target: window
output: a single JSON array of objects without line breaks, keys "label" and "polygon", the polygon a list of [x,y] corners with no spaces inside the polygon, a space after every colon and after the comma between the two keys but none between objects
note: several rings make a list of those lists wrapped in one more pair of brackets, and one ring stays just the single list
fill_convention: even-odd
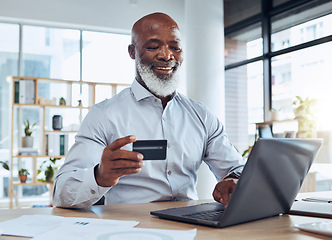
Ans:
[{"label": "window", "polygon": [[[7,127],[11,125],[9,123],[10,109],[10,89],[9,83],[6,78],[11,75],[18,75],[19,39],[19,26],[15,24],[0,23],[0,87],[0,116],[1,114],[0,123],[0,149],[8,149],[10,144],[9,134],[11,130]],[[0,161],[1,157],[5,154],[0,154]]]},{"label": "window", "polygon": [[[258,14],[248,16],[244,13],[245,18],[240,17],[229,24],[228,19],[234,14],[225,10],[225,64],[226,128],[230,138],[234,144],[240,151],[252,144],[253,135],[255,131],[255,123],[270,120],[270,110],[275,109],[280,111],[281,119],[294,119],[294,107],[293,102],[297,97],[318,99],[315,110],[316,124],[316,136],[324,138],[324,145],[318,155],[312,168],[316,173],[317,183],[316,190],[332,190],[332,178],[327,172],[332,172],[332,125],[330,120],[331,116],[328,105],[332,102],[332,98],[329,92],[332,87],[331,77],[332,73],[332,2],[323,0],[314,1],[262,0],[260,4],[261,8]],[[228,9],[236,8],[246,2],[245,0],[237,0],[229,1],[225,0]],[[259,87],[263,92],[256,91]],[[246,135],[242,134],[246,129]],[[258,5],[254,0],[253,4]]]},{"label": "window", "polygon": [[22,54],[23,60],[23,69],[22,76],[28,76],[63,79],[78,80],[80,79],[80,30],[63,29],[42,27],[30,26],[23,26]]},{"label": "window", "polygon": [[[33,77],[63,79],[78,81],[84,80],[94,82],[120,83],[127,84],[132,82],[134,78],[134,63],[127,53],[127,48],[131,40],[129,35],[88,31],[73,29],[56,28],[18,24],[0,23],[0,161],[9,161],[10,135],[11,97],[10,81],[6,76],[29,76]],[[36,202],[38,198],[31,198],[49,196],[46,186],[18,186],[15,192],[21,196],[28,197]],[[48,98],[59,97],[59,92],[67,93],[68,89],[60,84],[46,84],[39,81],[39,96],[44,96]],[[8,189],[10,173],[1,167],[0,172],[0,207],[8,207]],[[78,100],[82,100],[82,105],[87,107],[88,101],[93,101],[87,98],[89,91],[87,84],[83,84],[81,88],[79,84],[73,84],[72,95],[72,105],[78,104]],[[103,87],[97,86],[95,101],[98,102],[111,97],[114,93],[123,89],[126,85],[118,85],[114,89],[108,86]],[[64,126],[69,130],[77,130],[78,119],[71,119],[71,113],[77,109],[64,109],[61,113],[64,117]],[[32,106],[23,109],[19,114],[24,118],[28,118],[33,122],[38,122],[39,111]],[[50,129],[51,118],[45,119],[46,127]],[[18,134],[14,133],[14,143],[17,144],[19,138]],[[83,109],[83,117],[87,114],[87,109]],[[32,168],[29,163],[21,167]],[[57,113],[50,112],[47,116],[51,116]],[[14,169],[18,169],[19,165],[15,164]],[[41,127],[37,125],[37,131]]]},{"label": "window", "polygon": [[253,144],[255,133],[255,122],[263,122],[264,118],[263,105],[263,65],[261,60],[253,63],[235,68],[233,68],[225,73],[225,82],[226,116],[225,123],[226,129],[231,141],[241,153],[248,148],[248,143]]},{"label": "window", "polygon": [[130,35],[125,35],[105,33],[97,32],[83,31],[83,69],[83,75],[82,77],[84,81],[108,82],[123,83],[131,83],[133,80],[135,67],[134,66],[134,61],[129,57],[128,50],[128,46],[131,42],[131,38]]}]

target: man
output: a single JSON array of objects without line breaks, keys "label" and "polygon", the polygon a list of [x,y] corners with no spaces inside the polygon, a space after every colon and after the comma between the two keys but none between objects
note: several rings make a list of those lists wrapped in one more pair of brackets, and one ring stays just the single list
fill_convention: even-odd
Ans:
[{"label": "man", "polygon": [[[229,141],[222,125],[215,116],[202,105],[175,91],[179,82],[179,69],[183,60],[183,56],[180,31],[175,21],[167,15],[162,13],[155,13],[146,16],[137,21],[132,28],[132,43],[128,48],[130,57],[136,61],[136,78],[131,87],[124,90],[110,99],[93,106],[85,118],[77,135],[75,143],[69,152],[68,156],[55,181],[53,200],[55,206],[81,208],[91,206],[104,196],[106,204],[198,199],[195,187],[198,168],[204,160],[219,181],[213,193],[214,199],[226,205],[233,190],[242,167],[241,163],[242,159]],[[143,140],[168,139],[166,160],[144,161],[144,155],[132,151],[132,144],[138,139]]]}]

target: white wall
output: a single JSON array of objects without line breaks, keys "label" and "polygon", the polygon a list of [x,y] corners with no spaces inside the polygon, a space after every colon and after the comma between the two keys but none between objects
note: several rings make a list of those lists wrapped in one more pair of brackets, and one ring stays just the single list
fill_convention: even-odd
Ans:
[{"label": "white wall", "polygon": [[141,17],[149,13],[160,11],[167,13],[177,21],[180,27],[183,26],[184,18],[184,0],[93,0],[15,0],[0,0],[0,20],[20,20],[20,22],[29,23],[44,22],[53,23],[58,26],[66,25],[70,25],[84,29],[92,28],[95,30],[129,32],[133,23]]}]

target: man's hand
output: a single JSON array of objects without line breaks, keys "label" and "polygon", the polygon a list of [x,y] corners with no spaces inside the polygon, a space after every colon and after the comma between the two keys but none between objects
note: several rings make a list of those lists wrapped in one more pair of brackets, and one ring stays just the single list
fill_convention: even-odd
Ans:
[{"label": "man's hand", "polygon": [[218,183],[217,183],[213,192],[213,194],[214,200],[221,203],[222,203],[226,208],[229,201],[231,193],[232,193],[236,186],[238,179],[232,178],[228,178],[224,179]]},{"label": "man's hand", "polygon": [[117,139],[112,143],[105,148],[102,155],[100,164],[95,171],[95,175],[96,181],[99,186],[106,187],[115,186],[118,182],[120,177],[124,175],[136,174],[136,173],[140,172],[143,165],[143,155],[139,153],[125,150],[120,148],[128,144],[136,141],[136,136],[131,135],[126,137]]}]

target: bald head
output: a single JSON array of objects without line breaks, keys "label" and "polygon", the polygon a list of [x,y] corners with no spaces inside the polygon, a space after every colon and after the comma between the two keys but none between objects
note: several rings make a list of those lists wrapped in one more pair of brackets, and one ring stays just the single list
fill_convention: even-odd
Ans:
[{"label": "bald head", "polygon": [[177,23],[169,16],[163,13],[154,13],[145,16],[137,21],[133,26],[132,31],[132,43],[128,47],[128,51],[131,58],[135,59],[136,69],[136,77],[137,81],[155,95],[161,97],[169,97],[175,90],[178,83],[178,70],[182,63],[183,59],[182,52],[181,35]]},{"label": "bald head", "polygon": [[153,32],[162,27],[165,27],[170,29],[168,30],[172,30],[176,29],[179,30],[179,28],[177,24],[171,17],[166,14],[158,12],[157,13],[153,13],[145,16],[140,19],[133,25],[131,35],[132,33],[132,44],[134,44],[135,45],[142,34],[147,34],[145,33]]}]

